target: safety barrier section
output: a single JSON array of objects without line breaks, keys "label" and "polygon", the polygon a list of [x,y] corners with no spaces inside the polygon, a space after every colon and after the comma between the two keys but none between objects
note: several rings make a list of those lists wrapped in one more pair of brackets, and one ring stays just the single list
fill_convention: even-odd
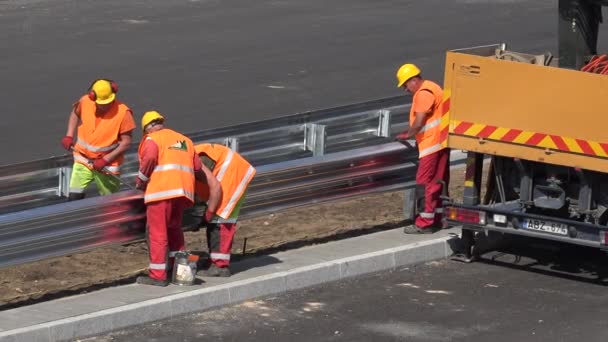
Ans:
[{"label": "safety barrier section", "polygon": [[[211,142],[225,145],[240,153],[256,167],[354,149],[366,146],[373,146],[389,142],[391,137],[407,128],[408,116],[410,105],[405,97],[393,97],[368,102],[298,114],[222,128],[206,130],[187,135],[196,143]],[[68,192],[72,163],[71,155],[64,156],[0,167],[0,215],[64,202]],[[122,178],[127,183],[133,185],[138,166],[135,143],[126,155]],[[96,196],[96,190],[93,186],[87,190],[87,197]]]},{"label": "safety barrier section", "polygon": [[[257,175],[250,186],[241,217],[245,218],[295,207],[384,191],[398,190],[414,186],[417,152],[413,147],[394,142],[385,144],[270,164],[259,167]],[[113,195],[93,197],[82,200],[29,209],[0,216],[0,267],[24,263],[45,258],[70,254],[104,246],[143,239],[145,232],[145,208],[141,191],[124,191]],[[192,224],[192,220],[185,220],[185,230]]]}]

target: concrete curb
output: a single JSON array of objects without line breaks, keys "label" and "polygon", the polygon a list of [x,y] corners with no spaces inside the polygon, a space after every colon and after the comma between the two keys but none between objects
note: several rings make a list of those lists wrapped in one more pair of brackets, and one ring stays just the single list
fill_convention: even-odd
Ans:
[{"label": "concrete curb", "polygon": [[451,244],[455,238],[448,236],[440,238],[412,243],[401,246],[296,268],[289,270],[208,287],[108,309],[17,329],[0,332],[0,341],[58,341],[102,334],[127,327],[205,310],[225,305],[233,304],[259,297],[276,294],[355,276],[446,258],[453,254]]}]

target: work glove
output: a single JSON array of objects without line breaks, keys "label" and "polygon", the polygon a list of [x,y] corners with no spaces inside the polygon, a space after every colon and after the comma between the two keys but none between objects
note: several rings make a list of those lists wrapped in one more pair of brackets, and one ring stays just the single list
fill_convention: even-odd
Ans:
[{"label": "work glove", "polygon": [[73,146],[74,141],[72,136],[66,136],[61,139],[61,145],[68,151],[70,151],[72,146]]},{"label": "work glove", "polygon": [[108,161],[103,158],[97,158],[93,163],[93,169],[94,169],[101,172],[109,163]]},{"label": "work glove", "polygon": [[208,223],[211,222],[211,221],[215,215],[215,213],[209,210],[207,210],[204,217],[206,222]]},{"label": "work glove", "polygon": [[204,214],[201,218],[201,220],[197,228],[197,230],[203,227],[207,227],[208,225],[215,215],[215,213],[209,210],[206,210]]},{"label": "work glove", "polygon": [[409,136],[407,132],[402,132],[404,133],[401,133],[396,136],[396,140],[399,141],[407,141],[409,138]]},{"label": "work glove", "polygon": [[145,191],[147,186],[147,182],[143,181],[141,178],[137,177],[136,176],[135,187],[136,189],[140,190]]}]

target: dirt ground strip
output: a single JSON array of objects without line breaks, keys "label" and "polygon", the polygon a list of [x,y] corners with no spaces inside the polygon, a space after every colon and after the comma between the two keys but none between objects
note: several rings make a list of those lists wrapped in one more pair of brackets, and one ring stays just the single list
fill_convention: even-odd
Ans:
[{"label": "dirt ground strip", "polygon": [[[323,204],[294,209],[240,222],[233,246],[234,259],[286,249],[369,233],[400,226],[403,220],[403,191],[372,195],[344,201]],[[100,288],[132,283],[137,275],[145,274],[148,261],[148,251],[145,243],[135,243],[127,245],[104,248],[84,253],[50,259],[2,269],[0,280],[0,310],[26,305],[55,298],[93,291]],[[186,232],[187,250],[204,252],[206,244],[204,230],[197,232]],[[452,170],[450,191],[454,198],[461,198],[464,169]],[[242,253],[243,241],[247,238],[245,254]]]}]

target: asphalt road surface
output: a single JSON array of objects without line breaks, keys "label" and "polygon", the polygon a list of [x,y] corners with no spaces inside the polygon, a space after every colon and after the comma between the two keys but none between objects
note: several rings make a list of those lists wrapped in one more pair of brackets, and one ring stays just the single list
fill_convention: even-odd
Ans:
[{"label": "asphalt road surface", "polygon": [[420,64],[426,77],[442,82],[444,52],[449,49],[508,41],[514,50],[536,52],[557,51],[557,0],[283,0],[106,0],[12,0],[0,2],[0,165],[43,158],[65,153],[60,146],[71,104],[84,93],[94,78],[114,78],[120,85],[120,97],[133,108],[138,122],[144,110],[156,109],[167,115],[169,125],[185,133],[367,100],[397,95],[394,73],[400,64],[409,61]]},{"label": "asphalt road surface", "polygon": [[500,251],[486,254],[481,262],[469,264],[453,261],[432,262],[425,265],[332,283],[282,295],[253,301],[115,332],[111,334],[82,340],[87,342],[128,341],[134,342],[213,341],[422,341],[510,342],[515,341],[608,341],[607,319],[608,315],[608,256],[589,249],[516,238],[514,242],[507,243]]}]

